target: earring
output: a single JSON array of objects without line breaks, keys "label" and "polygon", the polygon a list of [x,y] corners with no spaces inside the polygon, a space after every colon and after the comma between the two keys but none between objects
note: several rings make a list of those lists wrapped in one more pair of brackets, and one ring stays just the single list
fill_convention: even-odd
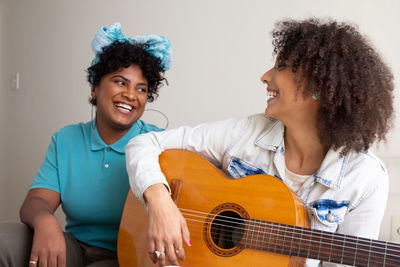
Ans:
[{"label": "earring", "polygon": [[91,110],[91,126],[93,130],[95,127],[95,123],[93,113],[94,115],[94,106],[92,103]]},{"label": "earring", "polygon": [[319,92],[315,91],[312,93],[312,97],[315,101],[316,100],[319,98]]}]

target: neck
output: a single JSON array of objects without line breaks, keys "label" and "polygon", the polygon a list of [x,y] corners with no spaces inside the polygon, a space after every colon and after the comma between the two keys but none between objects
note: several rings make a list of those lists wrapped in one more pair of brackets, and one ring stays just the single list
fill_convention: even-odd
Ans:
[{"label": "neck", "polygon": [[299,123],[286,125],[284,141],[285,141],[285,160],[287,168],[291,171],[297,174],[305,174],[303,175],[312,174],[318,170],[329,148],[323,145],[320,141],[315,123],[306,121],[302,121]]},{"label": "neck", "polygon": [[110,145],[116,142],[122,138],[129,130],[129,128],[127,129],[119,129],[110,127],[105,124],[105,123],[98,119],[96,119],[97,128],[100,136],[103,141],[108,145]]}]

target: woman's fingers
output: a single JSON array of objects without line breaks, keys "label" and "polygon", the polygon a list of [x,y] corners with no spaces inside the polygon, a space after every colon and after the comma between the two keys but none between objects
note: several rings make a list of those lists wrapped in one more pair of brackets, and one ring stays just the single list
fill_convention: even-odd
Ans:
[{"label": "woman's fingers", "polygon": [[38,257],[34,255],[32,255],[30,256],[29,267],[37,267],[38,265]]},{"label": "woman's fingers", "polygon": [[179,245],[175,245],[174,248],[174,252],[179,259],[180,260],[184,260],[185,258],[185,253],[184,249],[182,245],[182,243]]},{"label": "woman's fingers", "polygon": [[35,229],[33,239],[29,267],[66,267],[66,248],[64,236],[61,230],[58,225],[51,225],[49,224],[45,227],[39,226]]},{"label": "woman's fingers", "polygon": [[63,253],[59,255],[57,259],[58,267],[66,267],[66,254]]},{"label": "woman's fingers", "polygon": [[49,258],[48,263],[48,267],[58,267],[57,262],[57,255],[53,255]]},{"label": "woman's fingers", "polygon": [[148,242],[149,240],[148,247],[148,252],[150,260],[154,263],[158,262],[157,261],[157,258],[155,254],[155,244],[149,237],[148,240],[149,238]]},{"label": "woman's fingers", "polygon": [[166,264],[166,252],[164,248],[157,248],[159,249],[155,250],[155,254],[159,263],[160,266],[165,266]]},{"label": "woman's fingers", "polygon": [[190,233],[188,229],[188,227],[186,221],[182,215],[181,230],[182,238],[184,242],[185,242],[188,247],[192,246],[192,242],[190,237]]},{"label": "woman's fingers", "polygon": [[166,249],[166,253],[171,264],[174,265],[179,265],[177,257],[176,250],[173,244],[171,242],[168,247]]},{"label": "woman's fingers", "polygon": [[44,257],[40,257],[42,258],[39,258],[38,265],[40,267],[48,267],[47,260],[48,259]]},{"label": "woman's fingers", "polygon": [[185,257],[185,252],[183,248],[183,241],[190,246],[191,244],[189,231],[185,220],[175,203],[174,203],[164,185],[154,185],[145,191],[148,206],[148,239],[149,245],[148,250],[150,259],[154,260],[154,254],[161,267],[162,266],[166,265],[169,260],[169,264],[179,265],[178,259],[183,260]]}]

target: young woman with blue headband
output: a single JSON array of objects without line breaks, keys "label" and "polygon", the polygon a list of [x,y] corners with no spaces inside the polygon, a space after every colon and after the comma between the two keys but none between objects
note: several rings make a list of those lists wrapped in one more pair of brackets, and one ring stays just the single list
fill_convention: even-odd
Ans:
[{"label": "young woman with blue headband", "polygon": [[[104,27],[98,31],[92,43],[96,56],[88,70],[88,80],[92,88],[90,102],[96,109],[96,117],[90,122],[66,126],[53,135],[45,159],[32,184],[20,211],[21,221],[26,224],[5,224],[1,226],[0,255],[0,266],[60,267],[71,266],[118,266],[116,252],[117,236],[123,207],[129,187],[128,177],[125,166],[125,155],[124,148],[130,139],[137,135],[152,131],[161,131],[160,128],[140,120],[147,102],[153,102],[164,79],[163,74],[171,66],[171,50],[169,42],[166,38],[156,35],[145,35],[129,38],[122,34],[120,24],[116,23],[108,28]],[[53,213],[61,205],[66,216],[65,233],[61,228]]]}]

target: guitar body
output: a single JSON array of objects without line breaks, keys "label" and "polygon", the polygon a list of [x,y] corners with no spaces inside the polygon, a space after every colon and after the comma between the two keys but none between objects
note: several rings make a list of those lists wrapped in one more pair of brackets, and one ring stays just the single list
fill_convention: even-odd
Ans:
[{"label": "guitar body", "polygon": [[[257,247],[268,245],[268,236],[253,236],[260,234],[256,226],[247,223],[247,219],[255,218],[261,220],[305,227],[309,227],[308,215],[302,201],[277,178],[266,175],[254,175],[239,179],[230,179],[223,172],[195,153],[182,150],[168,150],[160,155],[160,165],[170,185],[175,181],[181,181],[181,188],[175,188],[173,193],[178,207],[187,221],[193,245],[189,247],[185,246],[186,259],[179,264],[185,267],[210,266],[228,267],[237,266],[304,266],[305,259],[258,250]],[[120,267],[155,267],[154,263],[149,259],[147,241],[147,216],[144,206],[129,192],[124,209],[119,232],[118,243],[118,259]],[[234,221],[232,225],[222,230],[219,225],[227,220]],[[251,236],[253,241],[245,241]]]}]

